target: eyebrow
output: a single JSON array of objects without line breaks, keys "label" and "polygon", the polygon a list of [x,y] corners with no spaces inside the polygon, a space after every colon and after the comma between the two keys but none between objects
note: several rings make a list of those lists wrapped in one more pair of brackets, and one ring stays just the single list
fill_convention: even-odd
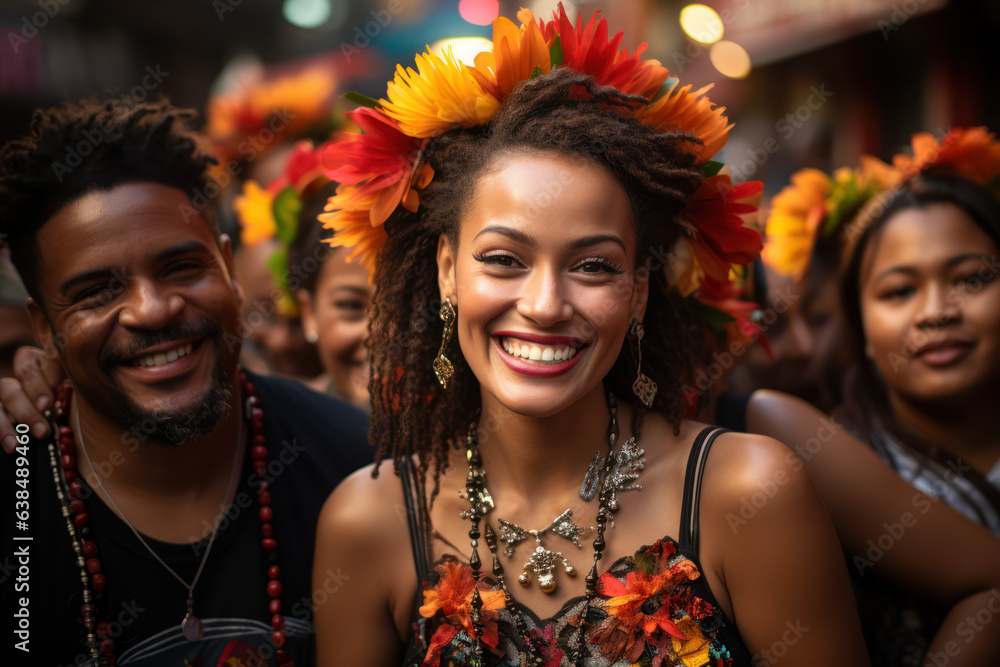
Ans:
[{"label": "eyebrow", "polygon": [[355,286],[342,285],[329,288],[324,293],[331,296],[337,292],[345,291],[357,294],[359,296],[367,297],[369,293],[366,289]]},{"label": "eyebrow", "polygon": [[[950,269],[968,260],[973,259],[983,261],[989,260],[985,255],[974,253],[963,253],[949,259],[945,264],[946,269]],[[902,265],[889,268],[878,275],[875,280],[880,280],[888,275],[895,273],[902,273],[908,275],[918,273],[915,267],[907,265]]]},{"label": "eyebrow", "polygon": [[[475,236],[473,240],[486,233],[491,232],[500,234],[525,245],[531,248],[536,248],[536,243],[532,238],[523,232],[507,227],[499,225],[492,225],[483,229]],[[608,234],[599,234],[581,238],[573,241],[569,246],[570,249],[576,250],[600,244],[606,242],[611,242],[615,243],[621,247],[623,251],[627,252],[625,245],[621,239],[616,236]]]},{"label": "eyebrow", "polygon": [[[66,280],[60,287],[60,293],[66,294],[79,285],[97,281],[118,275],[127,274],[116,267],[102,267],[77,274]],[[164,261],[177,256],[209,250],[200,242],[195,240],[182,243],[163,250],[155,256],[155,261]]]}]

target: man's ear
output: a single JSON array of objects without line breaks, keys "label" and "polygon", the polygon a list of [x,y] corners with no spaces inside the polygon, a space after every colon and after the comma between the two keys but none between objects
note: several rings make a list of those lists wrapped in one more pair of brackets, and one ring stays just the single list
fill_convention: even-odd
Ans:
[{"label": "man's ear", "polygon": [[54,333],[50,322],[41,305],[36,302],[33,298],[28,298],[26,303],[30,318],[35,338],[45,351],[47,356],[53,359],[59,359],[61,348],[54,339]]},{"label": "man's ear", "polygon": [[232,286],[241,308],[244,301],[244,293],[235,271],[231,238],[226,234],[221,234],[219,240],[219,245],[223,260],[228,272]]},{"label": "man's ear", "polygon": [[439,242],[437,254],[438,276],[439,289],[442,302],[447,298],[451,297],[454,303],[456,293],[455,262],[455,250],[452,246],[446,235],[442,234],[439,238]]}]

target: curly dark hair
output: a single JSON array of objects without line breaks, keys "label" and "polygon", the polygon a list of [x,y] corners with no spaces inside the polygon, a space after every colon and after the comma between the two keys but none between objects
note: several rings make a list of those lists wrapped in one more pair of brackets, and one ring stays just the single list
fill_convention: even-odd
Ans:
[{"label": "curly dark hair", "polygon": [[[660,133],[628,112],[649,100],[596,84],[592,77],[562,67],[525,82],[508,97],[498,115],[485,126],[447,133],[429,142],[424,157],[435,170],[433,181],[422,192],[418,213],[398,209],[385,223],[388,236],[376,263],[370,346],[373,359],[371,390],[373,406],[370,440],[378,447],[377,462],[388,457],[403,461],[418,453],[420,480],[433,464],[435,481],[445,467],[449,445],[475,420],[480,407],[478,382],[455,344],[451,350],[455,371],[447,390],[441,389],[431,369],[442,335],[436,256],[440,235],[454,239],[479,177],[503,155],[527,151],[553,151],[592,160],[606,168],[628,195],[639,236],[637,271],[647,273],[651,282],[644,324],[643,369],[659,386],[653,409],[665,415],[678,430],[683,414],[683,378],[688,377],[695,346],[703,339],[694,323],[667,290],[661,270],[649,260],[667,255],[684,230],[676,219],[704,178],[690,150],[700,140],[684,133]],[[625,345],[604,384],[619,397],[631,396],[637,366]]]},{"label": "curly dark hair", "polygon": [[108,190],[127,182],[149,181],[175,187],[192,196],[206,197],[201,212],[218,236],[219,231],[212,207],[208,203],[213,185],[209,168],[217,162],[204,146],[204,139],[191,128],[197,112],[173,107],[166,101],[126,104],[119,100],[99,100],[91,98],[35,111],[28,136],[8,142],[0,151],[0,231],[11,248],[12,259],[32,297],[39,300],[37,282],[40,257],[35,242],[37,231],[64,205],[90,192]]}]

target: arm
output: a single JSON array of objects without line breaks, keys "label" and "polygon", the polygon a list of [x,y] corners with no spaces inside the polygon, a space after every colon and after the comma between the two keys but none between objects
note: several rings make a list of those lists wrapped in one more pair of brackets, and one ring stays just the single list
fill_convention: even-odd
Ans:
[{"label": "arm", "polygon": [[[754,394],[747,412],[747,428],[790,444],[802,462],[832,518],[847,557],[863,576],[879,576],[899,587],[911,590],[933,604],[948,608],[967,596],[1000,587],[1000,541],[987,530],[934,498],[918,492],[903,480],[868,447],[848,434],[842,426],[800,399],[776,392],[760,391]],[[871,545],[885,535],[892,537],[893,548],[873,550]],[[961,556],[961,566],[956,568],[955,555]]]},{"label": "arm", "polygon": [[16,444],[15,424],[24,423],[30,425],[32,435],[38,439],[49,435],[49,427],[43,413],[54,404],[55,396],[54,390],[66,376],[58,359],[47,356],[45,352],[38,348],[26,346],[17,349],[14,359],[15,378],[0,378],[0,443],[5,454],[12,453]]},{"label": "arm", "polygon": [[[930,647],[927,655],[947,656],[949,665],[985,664],[982,654],[995,659],[1000,653],[1000,633],[974,632],[975,616],[983,609],[1000,612],[1000,539],[936,499],[916,491],[884,463],[869,447],[850,436],[844,429],[810,405],[794,397],[770,391],[756,391],[748,407],[747,428],[791,443],[814,483],[833,520],[849,563],[863,576],[878,576],[950,611]],[[888,549],[879,548],[879,541],[889,542],[893,545]]]},{"label": "arm", "polygon": [[[417,582],[409,546],[409,536],[405,518],[401,521],[395,508],[403,506],[399,480],[388,465],[383,465],[379,479],[371,479],[371,466],[362,469],[347,478],[333,493],[324,506],[319,519],[313,573],[313,591],[325,590],[324,581],[334,572],[341,586],[334,594],[314,600],[318,667],[349,665],[394,666],[400,664],[405,636],[401,636],[395,616],[406,616],[410,610],[405,602],[399,610],[395,599],[412,601]],[[402,620],[405,633],[410,619]]]},{"label": "arm", "polygon": [[782,667],[869,665],[868,658],[844,561],[832,523],[802,466],[789,458],[785,447],[772,439],[743,434],[728,434],[719,438],[707,464],[702,501],[703,552],[714,564],[728,591],[733,610],[733,616],[743,640],[758,663],[772,663],[779,659]]}]

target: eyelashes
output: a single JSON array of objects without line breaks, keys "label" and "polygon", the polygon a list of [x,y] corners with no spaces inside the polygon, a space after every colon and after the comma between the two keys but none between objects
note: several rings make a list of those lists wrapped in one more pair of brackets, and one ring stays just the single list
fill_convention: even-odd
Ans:
[{"label": "eyelashes", "polygon": [[[580,270],[584,273],[599,273],[604,272],[614,275],[619,275],[625,272],[623,266],[600,256],[595,256],[584,259],[573,266],[573,270]],[[493,251],[489,253],[473,253],[473,259],[488,266],[494,266],[504,268],[515,268],[525,266],[514,254],[503,251]]]}]

